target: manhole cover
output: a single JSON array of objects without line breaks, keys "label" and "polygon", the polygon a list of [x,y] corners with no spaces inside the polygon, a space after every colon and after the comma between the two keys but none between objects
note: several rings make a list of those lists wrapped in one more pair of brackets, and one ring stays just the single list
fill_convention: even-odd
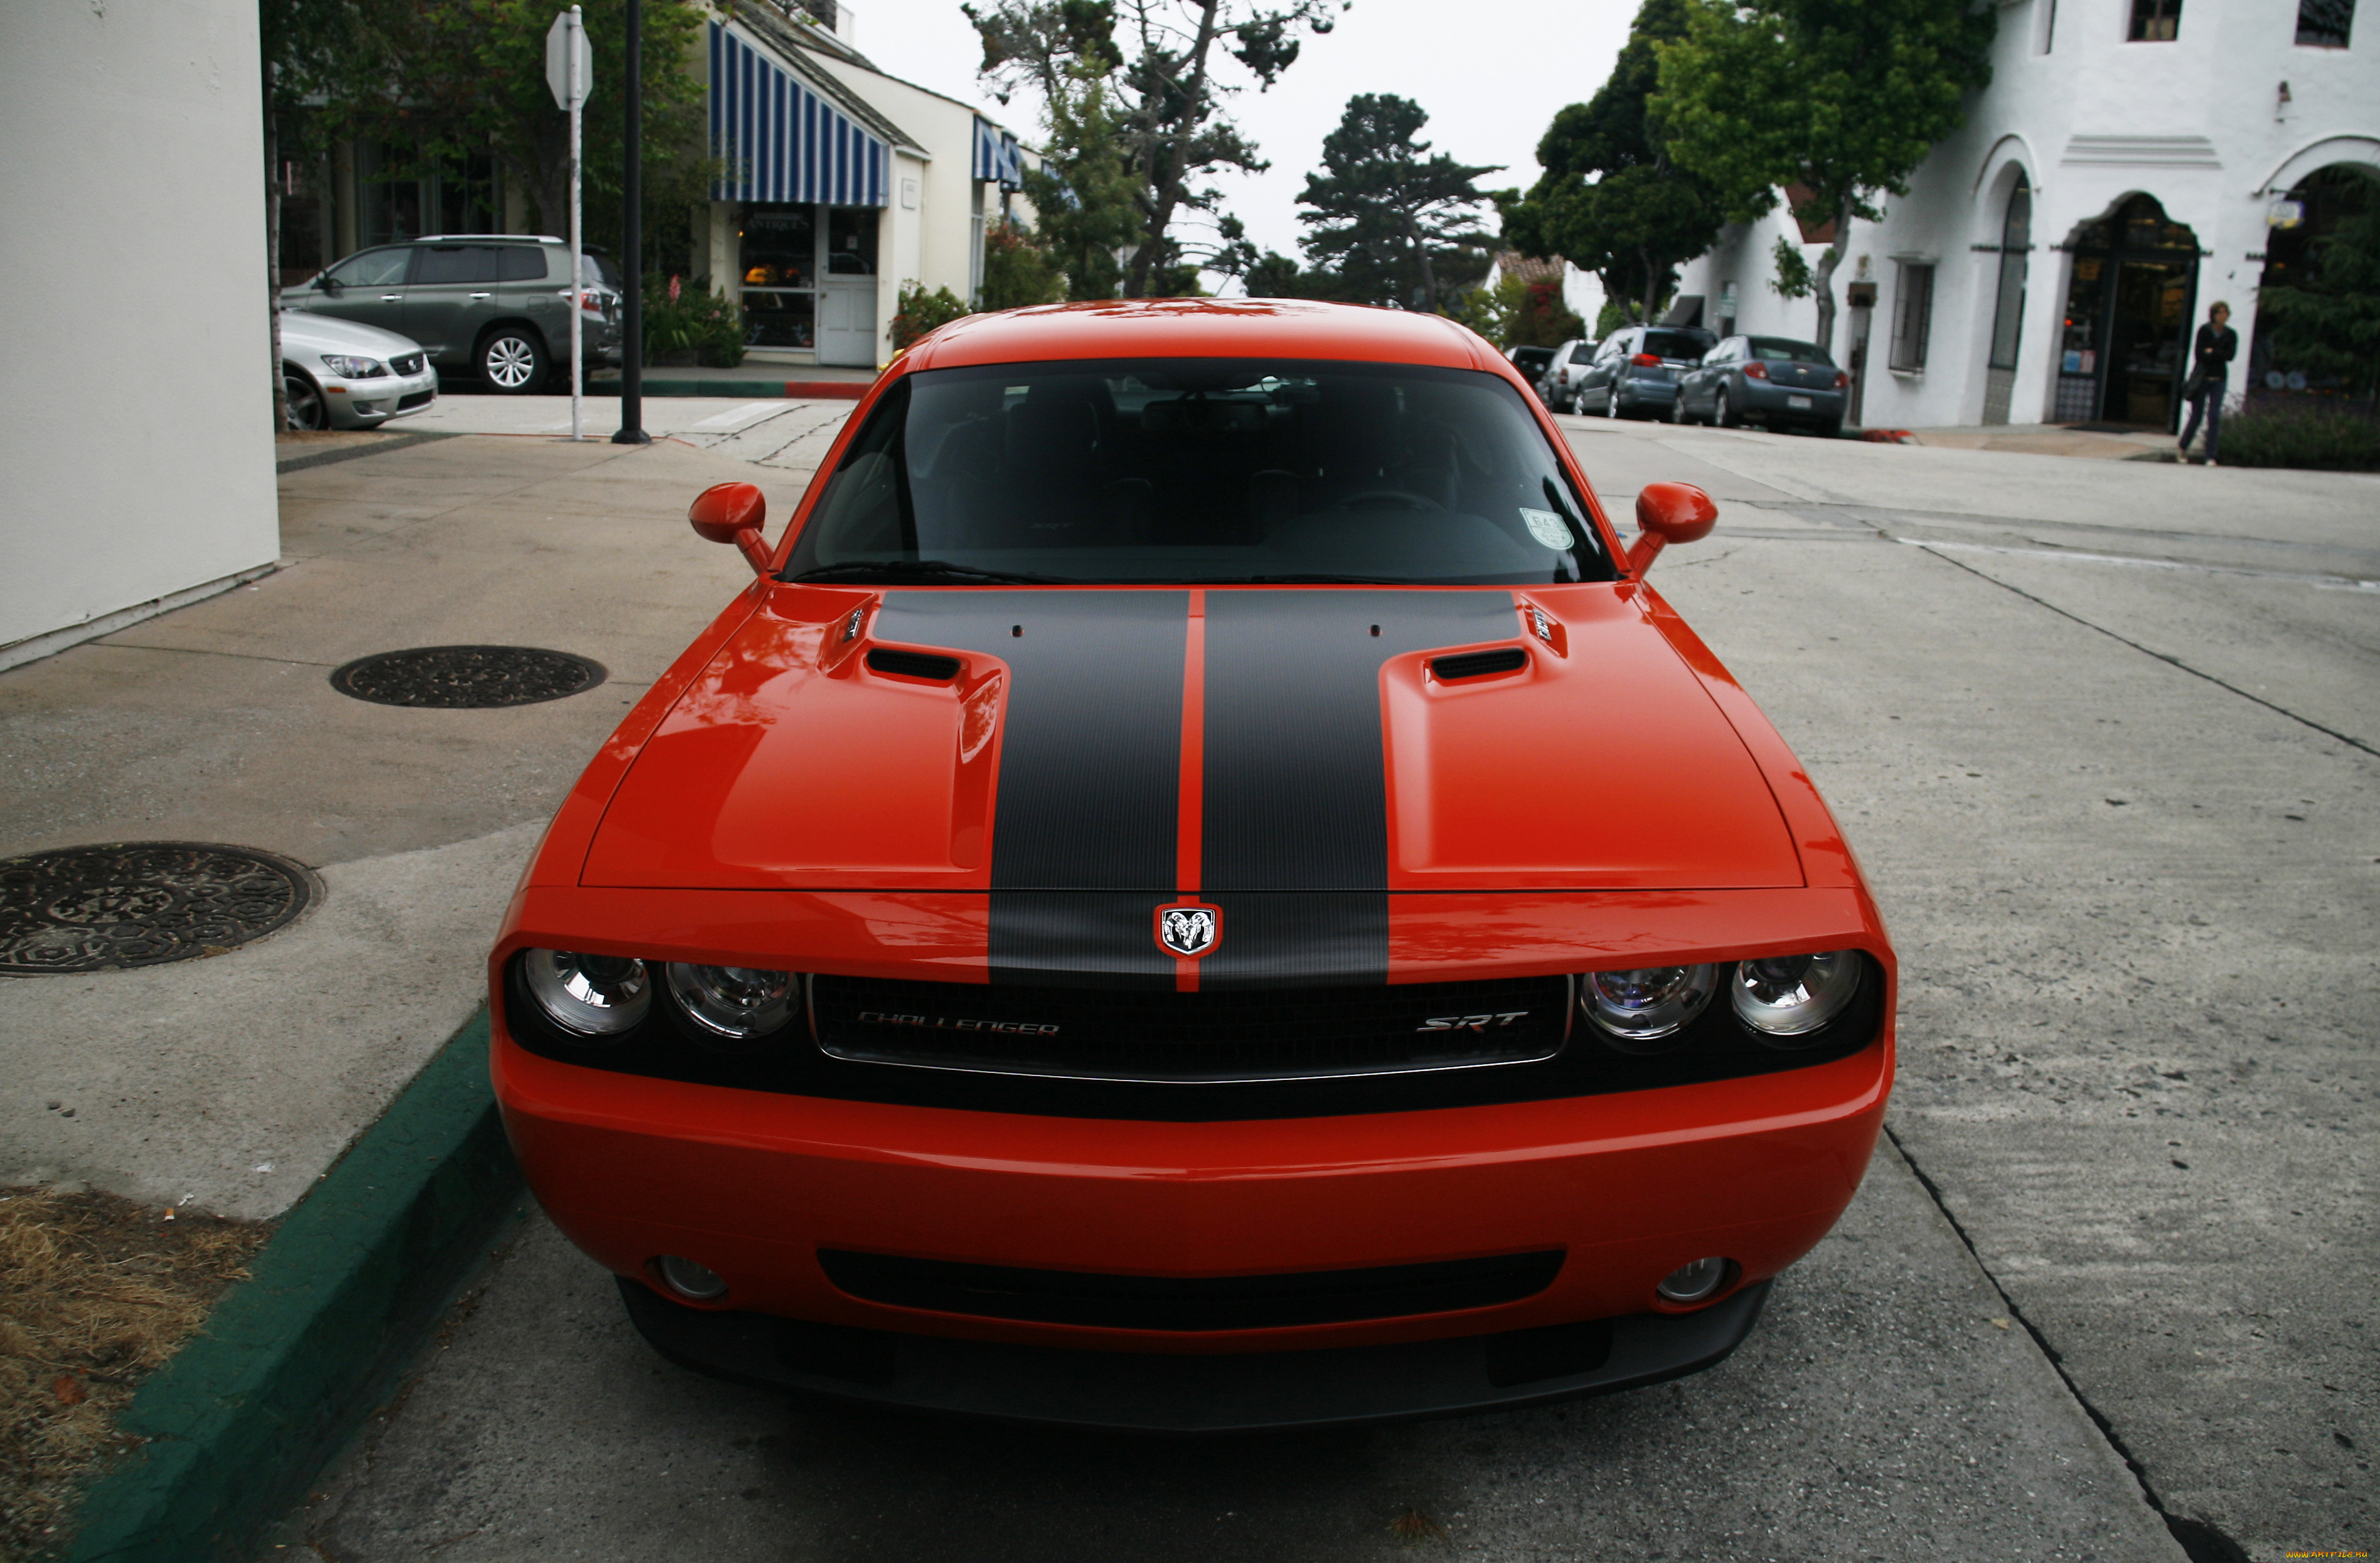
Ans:
[{"label": "manhole cover", "polygon": [[60,849],[0,861],[0,974],[18,975],[69,974],[150,965],[212,955],[268,935],[297,918],[313,896],[313,879],[304,868],[287,860],[249,849],[190,842],[138,842]]},{"label": "manhole cover", "polygon": [[397,650],[360,659],[337,668],[330,682],[340,692],[371,703],[415,708],[475,709],[511,707],[564,698],[598,685],[607,677],[605,668],[590,660],[553,650],[504,646],[452,646]]}]

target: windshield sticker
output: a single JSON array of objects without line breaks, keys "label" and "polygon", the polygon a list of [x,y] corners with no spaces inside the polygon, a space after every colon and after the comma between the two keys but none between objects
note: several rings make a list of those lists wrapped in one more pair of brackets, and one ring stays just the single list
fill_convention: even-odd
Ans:
[{"label": "windshield sticker", "polygon": [[1552,512],[1519,506],[1519,513],[1532,537],[1546,548],[1560,551],[1572,548],[1574,539],[1567,524],[1561,516]]}]

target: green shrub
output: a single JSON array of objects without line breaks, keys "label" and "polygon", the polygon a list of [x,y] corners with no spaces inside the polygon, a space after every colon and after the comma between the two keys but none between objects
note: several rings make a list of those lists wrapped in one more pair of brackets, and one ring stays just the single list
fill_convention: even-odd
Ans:
[{"label": "green shrub", "polygon": [[895,351],[904,351],[939,327],[971,313],[966,305],[943,286],[928,295],[919,282],[906,283],[898,293],[896,312],[892,322],[892,340]]},{"label": "green shrub", "polygon": [[1060,267],[1031,232],[1021,225],[1004,220],[991,224],[986,231],[981,307],[988,311],[1054,303],[1065,298],[1065,279]]},{"label": "green shrub", "polygon": [[702,288],[685,288],[681,277],[670,276],[664,283],[658,278],[648,287],[643,314],[644,362],[650,366],[661,353],[692,349],[703,365],[731,369],[740,364],[745,355],[746,329],[739,308],[734,302]]},{"label": "green shrub", "polygon": [[2334,400],[2259,400],[2226,417],[2221,432],[2219,460],[2230,466],[2380,472],[2380,418]]}]

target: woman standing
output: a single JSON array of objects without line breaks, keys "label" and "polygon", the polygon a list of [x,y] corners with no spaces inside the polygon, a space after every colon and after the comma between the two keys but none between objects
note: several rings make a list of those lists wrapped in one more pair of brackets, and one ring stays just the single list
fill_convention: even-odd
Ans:
[{"label": "woman standing", "polygon": [[2211,306],[2208,320],[2196,333],[2193,369],[2184,387],[2184,399],[2191,405],[2191,413],[2179,444],[2185,457],[2204,415],[2206,425],[2204,461],[2209,467],[2218,465],[2219,432],[2228,378],[2228,366],[2237,352],[2237,333],[2227,325],[2230,312],[2227,302],[2217,301]]}]

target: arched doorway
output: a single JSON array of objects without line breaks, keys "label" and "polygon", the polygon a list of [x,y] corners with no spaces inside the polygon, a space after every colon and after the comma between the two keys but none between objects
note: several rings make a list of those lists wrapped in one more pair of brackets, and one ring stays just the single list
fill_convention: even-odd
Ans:
[{"label": "arched doorway", "polygon": [[2006,206],[2000,248],[1993,328],[1988,358],[1983,422],[1988,426],[2009,423],[2011,395],[2018,364],[2030,245],[2031,189],[2024,175],[2019,172]]},{"label": "arched doorway", "polygon": [[[2277,200],[2267,215],[2270,226],[2259,294],[2267,299],[2275,287],[2322,289],[2323,240],[2333,236],[2343,221],[2367,219],[2380,209],[2380,173],[2361,164],[2341,162],[2315,170]],[[2361,398],[2373,393],[2368,354],[2308,325],[2293,325],[2268,303],[2260,307],[2245,379],[2245,392],[2251,401],[2304,396]]]},{"label": "arched doorway", "polygon": [[2169,220],[2155,197],[2134,193],[2103,216],[2078,225],[2064,246],[2072,255],[2052,420],[2062,423],[2095,422],[2172,430],[2177,425],[2201,250],[2192,229]]}]

